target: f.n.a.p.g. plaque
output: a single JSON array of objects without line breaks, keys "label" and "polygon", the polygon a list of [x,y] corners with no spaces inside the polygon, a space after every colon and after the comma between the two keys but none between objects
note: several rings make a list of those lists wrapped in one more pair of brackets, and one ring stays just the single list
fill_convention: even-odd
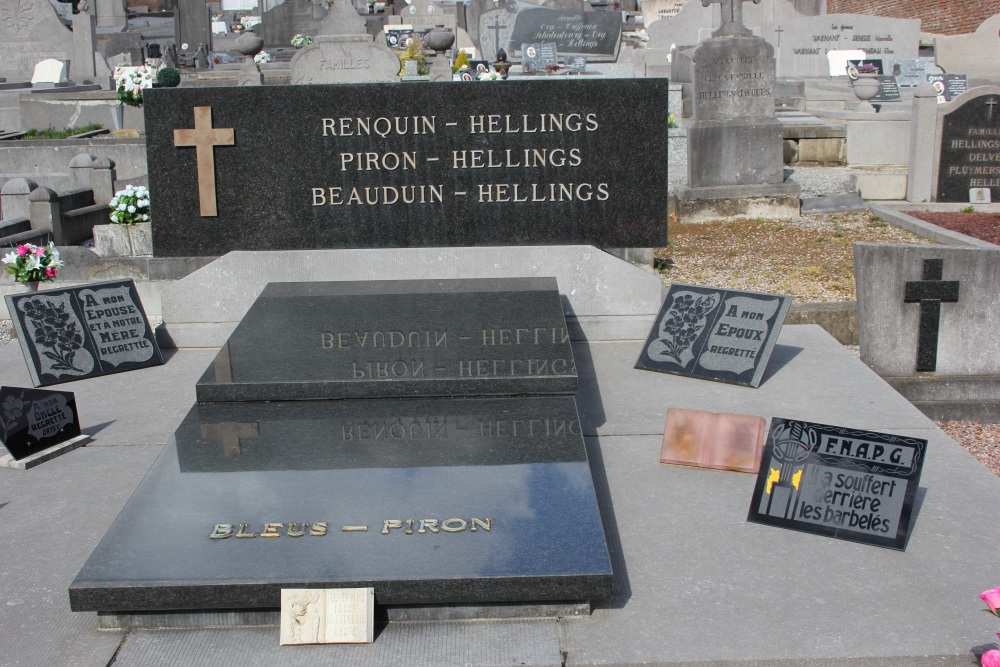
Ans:
[{"label": "f.n.a.p.g. plaque", "polygon": [[769,358],[791,301],[790,297],[776,295],[673,284],[670,289],[635,367],[641,369],[689,376],[756,387],[760,384]]},{"label": "f.n.a.p.g. plaque", "polygon": [[904,550],[911,529],[911,515],[928,442],[922,439],[778,418],[774,418],[768,435],[748,517],[749,522],[766,524],[894,549]]}]

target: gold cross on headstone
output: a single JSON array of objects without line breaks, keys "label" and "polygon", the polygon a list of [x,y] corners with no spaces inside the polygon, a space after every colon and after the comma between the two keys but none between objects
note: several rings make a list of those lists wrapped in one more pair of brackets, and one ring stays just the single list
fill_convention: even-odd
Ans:
[{"label": "gold cross on headstone", "polygon": [[752,35],[752,31],[747,28],[743,23],[742,16],[742,6],[743,2],[751,1],[755,4],[759,4],[761,0],[702,0],[703,7],[707,7],[716,3],[720,4],[721,8],[722,22],[719,30],[713,32],[713,37]]},{"label": "gold cross on headstone", "polygon": [[201,217],[217,217],[216,184],[214,158],[214,146],[234,145],[234,129],[212,129],[211,107],[194,107],[195,128],[174,130],[174,143],[176,147],[196,147],[200,210]]}]

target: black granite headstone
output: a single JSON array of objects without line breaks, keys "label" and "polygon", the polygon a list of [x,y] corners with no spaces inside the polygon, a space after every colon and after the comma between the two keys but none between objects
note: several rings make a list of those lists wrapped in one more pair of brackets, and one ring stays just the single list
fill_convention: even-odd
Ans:
[{"label": "black granite headstone", "polygon": [[509,42],[514,45],[554,42],[559,53],[564,55],[573,54],[586,55],[595,61],[613,60],[617,57],[623,24],[619,12],[600,12],[545,8],[524,4],[518,10]]},{"label": "black granite headstone", "polygon": [[[612,571],[575,399],[576,377],[555,279],[269,284],[228,342],[228,361],[213,364],[216,381],[222,368],[235,383],[198,386],[201,402],[193,408],[69,588],[71,607],[75,611],[232,610],[277,608],[283,588],[374,587],[378,604],[433,604],[596,600],[611,595]],[[315,396],[406,397],[333,400],[269,400]],[[555,375],[538,371],[557,357],[567,362]],[[428,377],[414,377],[412,363],[422,364]],[[371,363],[375,377],[355,377]]]},{"label": "black granite headstone", "polygon": [[1000,152],[997,148],[1000,132],[1000,94],[983,94],[972,97],[939,120],[941,124],[941,140],[937,190],[937,202],[969,202],[971,188],[990,188],[992,201],[1000,201]]},{"label": "black granite headstone", "polygon": [[635,367],[641,369],[689,376],[756,387],[760,384],[769,358],[790,305],[792,297],[685,285],[674,283],[670,289]]},{"label": "black granite headstone", "polygon": [[634,133],[633,126],[662,126],[667,102],[667,80],[559,80],[506,82],[489,87],[433,82],[405,89],[393,84],[152,89],[144,93],[150,188],[156,194],[157,220],[152,233],[156,256],[220,255],[232,250],[577,244],[605,247],[661,247],[667,240],[667,133]]},{"label": "black granite headstone", "polygon": [[132,280],[120,280],[10,295],[5,298],[34,386],[43,386],[163,364],[162,357]]},{"label": "black granite headstone", "polygon": [[577,375],[555,279],[509,280],[439,280],[268,284],[198,383],[197,392],[199,401],[244,401],[429,396],[576,394]]},{"label": "black granite headstone", "polygon": [[0,442],[10,453],[15,460],[20,460],[81,435],[74,393],[14,387],[0,387]]},{"label": "black granite headstone", "polygon": [[771,423],[748,516],[748,522],[766,524],[904,551],[911,528],[911,514],[926,453],[927,440],[785,419],[776,417]]}]

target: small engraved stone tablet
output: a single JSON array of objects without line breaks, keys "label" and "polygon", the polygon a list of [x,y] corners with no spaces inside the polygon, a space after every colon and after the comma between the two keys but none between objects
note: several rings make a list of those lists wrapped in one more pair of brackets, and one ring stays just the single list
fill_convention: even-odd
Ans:
[{"label": "small engraved stone tablet", "polygon": [[374,639],[374,588],[351,588],[347,589],[281,589],[281,612],[280,645],[347,643],[372,643]]}]

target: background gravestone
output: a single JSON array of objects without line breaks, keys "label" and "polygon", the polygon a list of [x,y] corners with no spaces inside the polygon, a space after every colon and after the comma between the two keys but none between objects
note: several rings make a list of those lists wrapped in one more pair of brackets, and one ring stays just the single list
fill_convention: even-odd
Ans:
[{"label": "background gravestone", "polygon": [[162,358],[133,282],[126,280],[94,283],[84,286],[10,295],[5,297],[33,383],[37,387],[162,364]]},{"label": "background gravestone", "polygon": [[675,284],[670,289],[635,367],[642,369],[747,385],[755,387],[759,385],[791,301],[791,297]]},{"label": "background gravestone", "polygon": [[995,333],[1000,327],[1000,295],[995,288],[1000,282],[1000,249],[855,243],[856,280],[858,293],[859,339],[862,360],[921,410],[935,419],[973,419],[995,422],[1000,420],[1000,341]]},{"label": "background gravestone", "polygon": [[0,388],[0,442],[10,453],[14,460],[21,460],[81,435],[81,431],[74,393],[5,386]]},{"label": "background gravestone", "polygon": [[44,59],[71,60],[74,50],[72,32],[59,19],[49,0],[18,0],[15,6],[7,1],[0,3],[0,77],[6,78],[8,82],[30,81],[36,63]]},{"label": "background gravestone", "polygon": [[773,418],[769,430],[747,521],[765,524],[904,551],[910,534],[913,508],[927,448],[927,440],[779,418]]},{"label": "background gravestone", "polygon": [[950,104],[939,108],[938,119],[939,152],[935,162],[937,166],[936,202],[970,202],[970,188],[990,188],[992,201],[1000,201],[1000,142],[1000,108],[1000,90],[993,88],[979,88],[959,97]]},{"label": "background gravestone", "polygon": [[987,80],[995,80],[998,73],[997,63],[1000,58],[1000,14],[995,14],[982,23],[974,33],[958,35],[937,35],[934,40],[934,51],[937,64],[947,72],[967,74],[970,79]]},{"label": "background gravestone", "polygon": [[918,58],[920,42],[920,20],[891,18],[856,14],[827,14],[827,15],[791,18],[768,25],[762,35],[775,47],[778,77],[828,77],[830,73],[828,53],[835,50],[863,50],[868,58],[875,58],[884,60]]},{"label": "background gravestone", "polygon": [[522,44],[549,42],[555,43],[557,52],[562,55],[585,55],[593,62],[613,61],[617,59],[621,39],[622,23],[620,14],[613,12],[595,12],[542,8],[522,3],[518,8],[510,38],[510,45],[514,47],[513,51],[508,50],[508,54],[519,58],[523,57],[520,50]]},{"label": "background gravestone", "polygon": [[262,23],[254,30],[264,39],[265,47],[288,47],[292,38],[297,34],[303,34],[314,37],[321,21],[328,13],[321,4],[317,5],[309,0],[286,0],[286,1],[264,12],[262,16]]}]

